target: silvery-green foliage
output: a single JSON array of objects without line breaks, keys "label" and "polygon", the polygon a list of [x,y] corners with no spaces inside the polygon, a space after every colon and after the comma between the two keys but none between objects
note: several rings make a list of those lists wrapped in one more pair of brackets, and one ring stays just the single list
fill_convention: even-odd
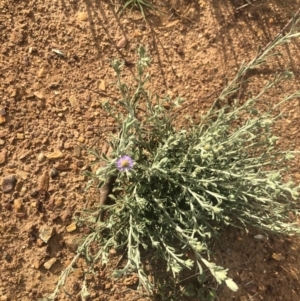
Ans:
[{"label": "silvery-green foliage", "polygon": [[[141,257],[141,250],[150,249],[156,250],[155,256],[159,255],[164,259],[170,272],[176,277],[184,269],[196,268],[201,274],[204,267],[208,268],[219,284],[225,282],[233,291],[238,287],[227,275],[227,270],[209,261],[209,242],[219,234],[220,228],[224,225],[231,225],[241,227],[255,226],[267,231],[289,234],[300,233],[299,227],[289,220],[289,212],[298,213],[298,203],[299,187],[291,181],[286,183],[282,181],[281,173],[288,160],[294,157],[292,153],[279,150],[276,146],[277,137],[272,133],[272,125],[279,116],[274,116],[273,111],[260,113],[254,105],[262,94],[280,80],[284,79],[287,75],[279,75],[264,87],[263,91],[242,105],[224,106],[218,110],[213,109],[204,117],[200,124],[192,125],[188,130],[178,129],[174,126],[172,110],[164,110],[164,103],[167,99],[153,101],[148,92],[144,90],[144,84],[149,78],[144,72],[150,61],[143,47],[140,47],[137,68],[137,88],[134,92],[125,84],[121,82],[120,76],[122,64],[116,60],[112,64],[118,79],[118,86],[123,94],[120,102],[126,113],[117,115],[121,133],[111,138],[113,160],[105,158],[107,165],[97,170],[97,178],[104,181],[111,175],[117,175],[114,198],[115,204],[108,208],[108,218],[99,228],[109,230],[109,235],[101,239],[101,252],[102,260],[106,261],[109,247],[127,247],[128,264],[121,270],[114,271],[119,276],[134,271],[138,273],[141,285],[149,292],[153,287],[146,275]],[[115,164],[117,159],[124,154],[131,156],[135,162],[134,168],[129,172],[121,173],[117,171]],[[187,251],[192,252],[194,261],[184,256]],[[118,112],[107,106],[108,111],[115,117]],[[142,102],[147,108],[141,112],[138,107]],[[181,101],[174,101],[174,108]]]},{"label": "silvery-green foliage", "polygon": [[[237,285],[227,275],[227,270],[210,261],[210,248],[212,240],[217,237],[224,225],[243,227],[246,231],[250,225],[269,232],[288,234],[300,234],[300,227],[290,219],[299,212],[299,187],[290,180],[285,182],[282,176],[294,156],[293,152],[279,150],[276,144],[277,139],[272,130],[273,125],[281,116],[276,113],[281,103],[300,96],[300,91],[287,96],[274,107],[262,112],[258,110],[257,102],[262,100],[262,95],[280,81],[290,77],[290,73],[276,75],[260,92],[241,105],[223,106],[218,110],[214,104],[199,124],[192,124],[184,129],[176,128],[176,109],[181,103],[181,99],[172,100],[150,95],[144,87],[150,76],[145,72],[151,61],[143,47],[139,47],[135,87],[129,86],[121,80],[122,63],[116,60],[112,64],[117,77],[117,85],[121,93],[120,107],[116,108],[106,104],[105,108],[115,117],[119,127],[117,135],[111,137],[110,143],[113,150],[109,158],[95,150],[90,152],[106,164],[97,170],[95,174],[87,172],[91,179],[90,184],[95,180],[101,186],[109,178],[117,176],[111,198],[115,204],[103,206],[107,209],[107,218],[102,222],[98,220],[98,210],[89,209],[76,219],[78,223],[90,223],[95,230],[85,238],[71,264],[62,274],[55,290],[46,300],[53,300],[70,272],[75,261],[83,255],[89,263],[92,271],[94,262],[101,261],[103,265],[109,261],[110,248],[125,249],[127,254],[127,264],[121,269],[115,270],[114,275],[121,276],[135,271],[138,275],[141,286],[149,293],[153,291],[153,285],[149,279],[141,253],[150,249],[152,256],[161,258],[165,261],[167,269],[175,277],[179,277],[182,270],[191,268],[204,276],[203,269],[209,270],[218,283],[224,283],[233,291],[237,290]],[[298,20],[295,20],[290,32],[285,35],[280,35],[261,52],[247,65],[243,64],[234,79],[224,88],[216,102],[223,101],[236,92],[244,75],[250,70],[258,67],[269,57],[276,46],[281,45],[300,35],[293,31]],[[117,160],[124,155],[130,156],[136,162],[130,171],[120,172],[116,165]],[[90,252],[90,245],[96,241],[99,247],[98,253]],[[85,285],[83,295],[89,295]],[[172,106],[166,110],[165,102]]]}]

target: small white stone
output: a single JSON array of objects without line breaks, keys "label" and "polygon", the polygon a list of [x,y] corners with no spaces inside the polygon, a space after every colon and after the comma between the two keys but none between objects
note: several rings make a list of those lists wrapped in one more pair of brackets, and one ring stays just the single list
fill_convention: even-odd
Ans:
[{"label": "small white stone", "polygon": [[43,153],[40,153],[37,158],[39,162],[40,162],[44,161],[46,157],[45,156]]}]

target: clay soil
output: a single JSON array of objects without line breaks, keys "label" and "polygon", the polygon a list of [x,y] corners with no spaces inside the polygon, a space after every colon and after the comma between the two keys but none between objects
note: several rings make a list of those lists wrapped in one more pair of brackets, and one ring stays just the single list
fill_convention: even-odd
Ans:
[{"label": "clay soil", "polygon": [[[58,0],[13,1],[0,0],[0,171],[0,252],[1,256],[0,279],[0,300],[24,301],[41,299],[53,291],[61,271],[71,262],[76,250],[74,239],[82,236],[85,229],[75,225],[71,218],[96,203],[99,197],[96,190],[85,192],[87,180],[82,171],[89,169],[94,158],[88,154],[87,148],[97,147],[101,153],[105,147],[105,140],[114,130],[113,120],[101,108],[101,103],[107,101],[116,106],[119,95],[115,87],[115,75],[109,63],[116,58],[125,61],[125,79],[132,82],[137,45],[144,44],[152,58],[150,91],[159,95],[185,98],[187,106],[181,112],[179,123],[185,123],[186,117],[196,120],[210,107],[228,79],[232,78],[242,62],[253,58],[259,46],[265,47],[280,31],[300,6],[300,0],[247,1],[243,0],[208,0],[190,1],[178,0],[154,1],[157,11],[147,13],[147,23],[138,11],[128,9],[121,16],[117,13],[120,1]],[[226,229],[219,241],[215,242],[213,258],[217,263],[230,269],[229,273],[240,287],[236,294],[223,286],[217,287],[215,300],[224,301],[293,301],[300,300],[300,240],[296,237],[267,236],[256,230],[245,231]],[[249,76],[251,92],[256,93],[275,72],[292,71],[295,79],[284,82],[264,99],[271,105],[277,103],[282,97],[299,89],[300,63],[299,40],[279,48],[281,56],[275,57],[266,65]],[[86,280],[90,294],[89,300],[151,300],[135,292],[137,281],[135,274],[117,281],[111,279],[108,270],[100,266],[97,271]],[[279,147],[291,147],[300,150],[300,110],[298,100],[293,100],[281,108],[284,117],[276,126],[277,135],[281,137]],[[62,293],[57,300],[81,300],[79,294],[85,263],[79,260],[67,286],[68,296]],[[184,300],[170,288],[169,294],[157,296],[158,300]],[[296,181],[300,180],[298,161],[294,161],[290,174]],[[112,253],[112,262],[117,264],[122,255]],[[179,290],[190,284],[188,280],[179,285]],[[192,295],[188,300],[202,300]],[[246,98],[249,94],[240,96]]]}]

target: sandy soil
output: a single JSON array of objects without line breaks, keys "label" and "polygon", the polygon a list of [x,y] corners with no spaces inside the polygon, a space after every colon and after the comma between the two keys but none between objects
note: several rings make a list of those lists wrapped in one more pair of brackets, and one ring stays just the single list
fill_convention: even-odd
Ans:
[{"label": "sandy soil", "polygon": [[[10,1],[0,0],[0,150],[0,247],[1,261],[0,284],[0,300],[37,300],[52,292],[60,273],[71,261],[77,248],[74,239],[83,235],[84,229],[75,227],[71,217],[98,201],[97,191],[84,192],[87,180],[82,174],[94,159],[88,155],[87,148],[95,146],[102,150],[104,140],[113,130],[113,121],[101,108],[100,104],[106,100],[115,105],[119,96],[115,87],[115,78],[110,63],[115,57],[126,61],[125,71],[129,82],[139,43],[146,46],[153,60],[150,70],[152,77],[150,90],[161,95],[182,96],[189,105],[182,111],[182,124],[188,115],[197,120],[209,108],[218,92],[235,73],[243,60],[248,61],[255,55],[258,47],[267,45],[280,31],[300,6],[300,0],[285,0],[253,1],[253,5],[247,5],[247,0],[203,0],[195,1],[171,0],[154,2],[159,11],[149,14],[146,23],[139,12],[127,10],[120,18],[117,13],[118,4],[113,1],[63,0]],[[241,288],[236,294],[221,286],[215,300],[226,301],[267,300],[274,301],[291,301],[300,300],[299,272],[300,268],[300,242],[298,238],[266,237],[256,239],[257,231],[246,232],[228,229],[214,247],[216,262],[230,269],[230,274]],[[251,91],[257,92],[275,71],[294,71],[295,79],[284,83],[266,96],[266,102],[276,103],[285,95],[299,89],[299,41],[295,41],[280,49],[281,54],[249,77]],[[90,300],[147,300],[134,291],[137,281],[135,274],[119,281],[110,280],[108,270],[99,266],[97,272],[86,281],[91,293]],[[282,108],[284,118],[276,127],[282,148],[293,144],[293,149],[299,149],[300,110],[298,101],[292,101]],[[67,285],[71,298],[61,295],[57,300],[81,300],[79,294],[85,263],[79,260]],[[299,182],[299,161],[295,161],[290,175]],[[116,263],[122,254],[112,254]],[[167,300],[182,300],[170,296]],[[187,300],[199,300],[192,297]]]}]

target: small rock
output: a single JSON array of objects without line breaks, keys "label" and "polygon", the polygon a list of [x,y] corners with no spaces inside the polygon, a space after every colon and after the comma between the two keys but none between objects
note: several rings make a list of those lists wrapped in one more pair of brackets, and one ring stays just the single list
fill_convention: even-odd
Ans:
[{"label": "small rock", "polygon": [[5,116],[0,115],[0,124],[4,124],[6,121],[6,120]]},{"label": "small rock", "polygon": [[20,161],[21,160],[29,156],[29,154],[30,156],[32,152],[31,151],[23,152],[23,150],[19,156]]},{"label": "small rock", "polygon": [[3,193],[8,193],[13,190],[15,185],[17,181],[16,177],[14,175],[10,175],[12,176],[9,176],[3,179],[2,185],[2,189]]},{"label": "small rock", "polygon": [[51,259],[44,263],[44,265],[43,265],[45,269],[50,270],[48,269],[52,269],[51,268],[56,261],[58,259],[54,258],[51,258]]},{"label": "small rock", "polygon": [[3,146],[5,144],[5,140],[1,139],[0,140],[0,146]]},{"label": "small rock", "polygon": [[22,182],[24,181],[19,180],[16,185],[15,187],[16,191],[20,191],[24,183]]},{"label": "small rock", "polygon": [[33,47],[29,47],[28,52],[30,54],[34,53],[32,52],[37,52],[37,48],[32,46]]},{"label": "small rock", "polygon": [[46,157],[45,156],[43,153],[40,153],[37,158],[38,161],[40,162],[44,161]]},{"label": "small rock", "polygon": [[17,133],[16,138],[20,140],[26,139],[25,138],[25,137],[24,133]]},{"label": "small rock", "polygon": [[49,153],[45,155],[47,159],[52,160],[58,159],[63,157],[63,153],[58,150],[56,151],[55,151],[51,153]]},{"label": "small rock", "polygon": [[117,252],[115,248],[111,248],[109,251],[109,254],[113,256],[114,256],[118,253]]},{"label": "small rock", "polygon": [[39,238],[46,243],[48,243],[49,239],[52,237],[53,231],[54,230],[53,227],[44,226],[41,230],[40,228],[39,234]]},{"label": "small rock", "polygon": [[178,50],[176,50],[179,55],[184,55],[184,48],[181,46],[180,46],[176,49]]},{"label": "small rock", "polygon": [[45,245],[44,241],[42,241],[39,237],[36,242],[37,246],[39,247],[43,247]]},{"label": "small rock", "polygon": [[126,45],[127,41],[125,37],[122,37],[118,42],[116,45],[117,48],[124,48]]},{"label": "small rock", "polygon": [[17,173],[16,174],[23,180],[27,180],[28,176],[28,173],[24,171],[19,170],[15,172]]},{"label": "small rock", "polygon": [[101,80],[99,85],[99,89],[102,91],[105,91],[106,90],[105,81],[103,80]]},{"label": "small rock", "polygon": [[105,286],[105,290],[107,290],[112,288],[112,284],[110,283],[106,283]]},{"label": "small rock", "polygon": [[27,188],[26,187],[22,187],[22,189],[20,191],[20,196],[24,196],[26,194],[27,190]]},{"label": "small rock", "polygon": [[260,234],[256,235],[253,237],[258,240],[262,240],[266,239],[266,237]]},{"label": "small rock", "polygon": [[58,170],[54,167],[52,168],[51,168],[50,172],[50,176],[52,179],[57,177],[59,174]]},{"label": "small rock", "polygon": [[69,98],[69,101],[72,107],[74,107],[78,105],[78,102],[75,95],[71,95]]},{"label": "small rock", "polygon": [[40,91],[35,91],[37,92],[33,92],[34,96],[36,96],[38,99],[43,100],[45,99],[44,94]]},{"label": "small rock", "polygon": [[76,158],[80,158],[81,156],[81,147],[77,145],[75,145],[74,148],[74,155]]},{"label": "small rock", "polygon": [[22,200],[20,199],[15,199],[14,201],[14,205],[13,205],[15,212],[19,212],[22,208]]},{"label": "small rock", "polygon": [[279,253],[273,253],[271,257],[273,257],[271,258],[277,261],[283,261],[285,259],[283,255]]},{"label": "small rock", "polygon": [[66,231],[68,232],[72,232],[76,230],[77,228],[76,223],[74,222],[72,223],[66,227]]},{"label": "small rock", "polygon": [[77,140],[79,141],[77,142],[83,143],[85,140],[86,139],[82,136],[80,136]]},{"label": "small rock", "polygon": [[34,198],[38,196],[39,192],[38,190],[35,190],[31,192],[30,195],[30,196]]},{"label": "small rock", "polygon": [[6,162],[7,150],[6,151],[5,149],[1,151],[0,154],[0,165],[5,163]]},{"label": "small rock", "polygon": [[77,17],[78,20],[81,21],[87,21],[88,19],[88,14],[85,12],[78,12]]}]

